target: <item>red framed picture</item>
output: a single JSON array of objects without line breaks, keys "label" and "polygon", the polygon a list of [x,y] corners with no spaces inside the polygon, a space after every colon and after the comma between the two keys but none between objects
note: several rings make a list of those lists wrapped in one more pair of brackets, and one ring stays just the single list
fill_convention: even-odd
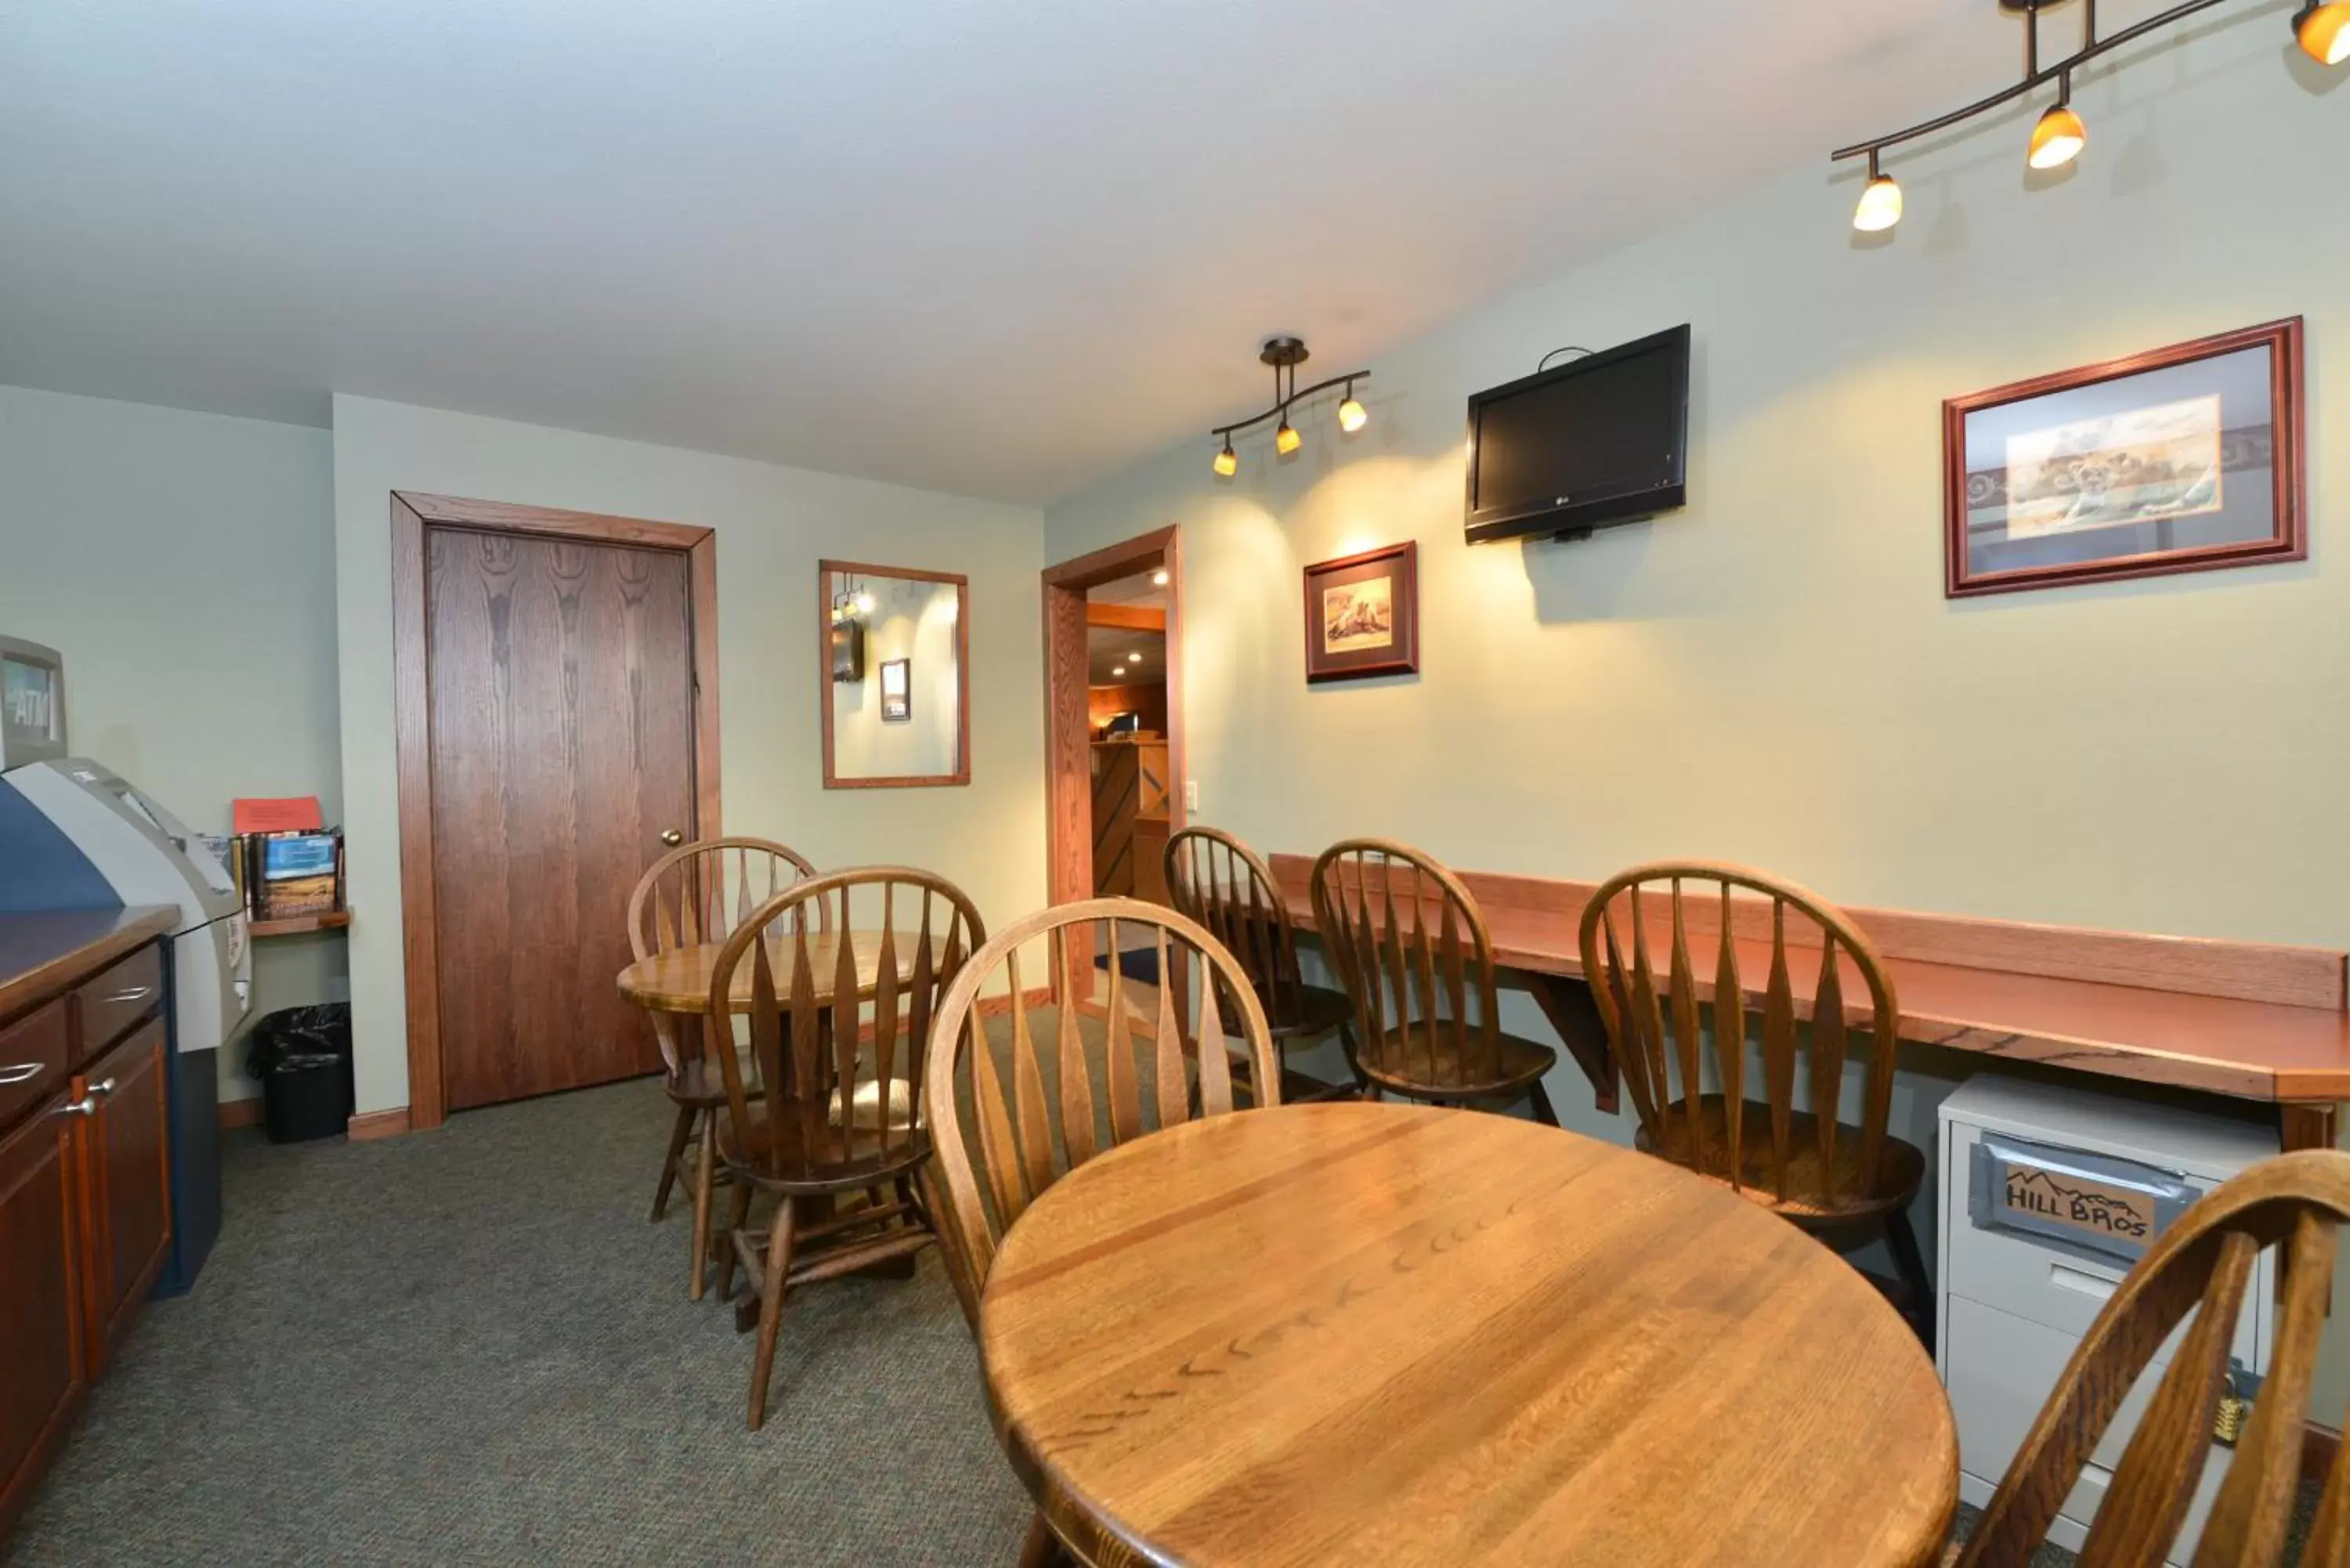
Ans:
[{"label": "red framed picture", "polygon": [[1418,672],[1417,543],[1408,542],[1308,566],[1304,573],[1306,680],[1313,683]]},{"label": "red framed picture", "polygon": [[1952,597],[2306,558],[2303,321],[2295,317],[1950,400],[1944,404],[1946,595]]}]

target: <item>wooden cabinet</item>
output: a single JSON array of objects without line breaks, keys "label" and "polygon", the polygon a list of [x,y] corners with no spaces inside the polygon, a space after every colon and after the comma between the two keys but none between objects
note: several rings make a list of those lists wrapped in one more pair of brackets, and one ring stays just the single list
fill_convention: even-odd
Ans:
[{"label": "wooden cabinet", "polygon": [[89,1386],[104,1368],[166,1262],[171,1241],[168,968],[161,945],[175,912],[159,909],[0,916],[0,1557],[6,1556],[6,1535]]},{"label": "wooden cabinet", "polygon": [[81,1189],[88,1366],[92,1378],[104,1367],[137,1305],[144,1301],[165,1261],[172,1233],[169,1190],[167,1043],[161,1020],[147,1023],[74,1079],[75,1141]]},{"label": "wooden cabinet", "polygon": [[15,1515],[88,1385],[82,1292],[85,1265],[73,1158],[74,1141],[61,1095],[0,1141],[0,1530]]}]

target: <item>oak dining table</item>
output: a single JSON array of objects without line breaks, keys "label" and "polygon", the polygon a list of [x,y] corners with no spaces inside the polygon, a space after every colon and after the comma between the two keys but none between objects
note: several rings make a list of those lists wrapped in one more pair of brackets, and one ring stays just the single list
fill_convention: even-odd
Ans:
[{"label": "oak dining table", "polygon": [[[636,961],[619,972],[618,985],[624,997],[642,1007],[663,1012],[707,1015],[716,963],[723,942],[684,944]],[[829,1004],[838,976],[839,933],[825,930],[809,933],[807,940],[814,1001],[818,1007]],[[849,932],[859,994],[873,992],[879,983],[883,930],[859,928]],[[788,1002],[793,989],[795,961],[794,945],[779,933],[765,939],[775,993]],[[899,982],[903,985],[912,977],[919,933],[897,932],[891,944]],[[736,968],[729,991],[730,1011],[749,1011],[754,967],[746,957]]]},{"label": "oak dining table", "polygon": [[1014,1467],[1062,1540],[1086,1563],[1217,1565],[1539,1563],[1908,1567],[1936,1560],[1957,1503],[1954,1421],[1929,1356],[1893,1308],[1836,1254],[1742,1198],[1633,1150],[1514,1118],[1449,1108],[1339,1102],[1240,1112],[1161,1130],[1091,1160],[1045,1193],[1005,1235],[983,1293],[978,1334],[992,1417]]}]

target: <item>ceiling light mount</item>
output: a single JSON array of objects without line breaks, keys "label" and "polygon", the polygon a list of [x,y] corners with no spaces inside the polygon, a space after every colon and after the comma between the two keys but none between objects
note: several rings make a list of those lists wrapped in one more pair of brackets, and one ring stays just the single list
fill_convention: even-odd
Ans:
[{"label": "ceiling light mount", "polygon": [[1238,459],[1230,439],[1236,433],[1277,418],[1274,443],[1277,453],[1286,457],[1300,449],[1304,439],[1288,419],[1292,405],[1332,388],[1345,388],[1337,420],[1344,432],[1352,433],[1367,422],[1367,411],[1354,395],[1355,383],[1370,379],[1369,370],[1357,370],[1333,377],[1299,390],[1295,385],[1295,368],[1311,357],[1304,340],[1294,337],[1273,337],[1262,343],[1259,359],[1274,370],[1274,404],[1258,414],[1210,431],[1223,442],[1211,462],[1214,473],[1227,479],[1237,472]]},{"label": "ceiling light mount", "polygon": [[[1879,156],[1896,147],[1928,138],[2001,108],[2054,81],[2062,85],[2061,117],[2054,127],[2043,114],[2041,127],[2048,133],[2033,154],[2043,157],[2064,149],[2059,130],[2068,134],[2082,124],[2070,104],[2071,76],[2092,60],[2220,5],[2229,0],[2186,0],[2108,36],[2098,35],[2096,0],[2077,0],[2084,11],[2081,46],[2070,55],[2054,61],[2042,60],[2039,34],[2040,13],[2074,0],[1995,0],[2000,13],[2025,18],[2025,69],[2020,81],[1957,110],[1905,129],[1835,151],[1832,162],[1867,157],[1873,181],[1879,177]],[[2339,64],[2350,57],[2350,0],[2314,0],[2292,20],[2300,47],[2324,64]],[[2065,157],[2037,167],[2054,167],[2079,151],[2085,131],[2073,140]]]}]

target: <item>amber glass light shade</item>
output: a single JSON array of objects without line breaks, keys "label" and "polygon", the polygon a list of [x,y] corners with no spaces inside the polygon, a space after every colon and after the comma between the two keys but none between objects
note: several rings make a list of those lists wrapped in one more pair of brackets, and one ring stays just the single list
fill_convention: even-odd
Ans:
[{"label": "amber glass light shade", "polygon": [[1302,437],[1284,417],[1275,432],[1275,447],[1278,453],[1284,456],[1295,453],[1302,444]]},{"label": "amber glass light shade", "polygon": [[1227,437],[1225,444],[1213,459],[1213,471],[1218,477],[1230,478],[1237,472],[1237,456]]},{"label": "amber glass light shade", "polygon": [[1858,232],[1874,233],[1890,229],[1899,222],[1903,212],[1903,194],[1898,182],[1891,175],[1878,174],[1869,182],[1857,206],[1853,226]]},{"label": "amber glass light shade", "polygon": [[1340,404],[1337,412],[1338,422],[1342,431],[1351,433],[1360,431],[1367,423],[1367,412],[1363,404],[1349,394]]},{"label": "amber glass light shade", "polygon": [[2350,0],[2330,0],[2326,3],[2314,3],[2304,7],[2294,18],[2295,36],[2302,48],[2320,64],[2331,67],[2350,60]]},{"label": "amber glass light shade", "polygon": [[2042,117],[2032,134],[2028,157],[2029,165],[2035,170],[2054,170],[2074,161],[2085,148],[2088,134],[2082,118],[2066,103],[2050,108]]}]

